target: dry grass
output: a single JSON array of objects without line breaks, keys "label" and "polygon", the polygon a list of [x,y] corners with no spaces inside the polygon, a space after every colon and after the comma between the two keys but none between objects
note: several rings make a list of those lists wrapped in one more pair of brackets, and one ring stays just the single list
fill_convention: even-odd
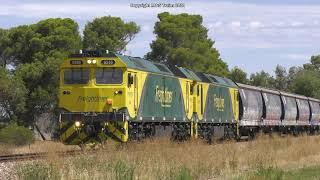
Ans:
[{"label": "dry grass", "polygon": [[99,151],[95,154],[85,154],[75,157],[66,159],[53,155],[43,162],[32,162],[25,166],[18,168],[18,173],[19,177],[28,177],[28,171],[34,178],[35,172],[41,171],[40,175],[49,176],[54,179],[150,179],[232,179],[247,174],[260,168],[274,167],[288,170],[317,165],[320,165],[320,137],[314,136],[292,137],[267,137],[263,136],[254,141],[237,143],[233,141],[219,144],[210,145],[206,144],[199,140],[182,143],[174,143],[166,139],[159,139],[142,143],[130,143],[122,145],[111,143],[106,144],[104,150]]},{"label": "dry grass", "polygon": [[8,154],[12,154],[13,152],[12,151],[13,147],[10,145],[8,145],[0,144],[0,155]]},{"label": "dry grass", "polygon": [[62,144],[62,143],[51,141],[36,141],[32,144],[24,146],[20,146],[8,145],[0,144],[0,155],[3,154],[11,154],[26,153],[45,152],[50,152],[63,151],[70,150],[81,149],[77,146],[67,146]]}]

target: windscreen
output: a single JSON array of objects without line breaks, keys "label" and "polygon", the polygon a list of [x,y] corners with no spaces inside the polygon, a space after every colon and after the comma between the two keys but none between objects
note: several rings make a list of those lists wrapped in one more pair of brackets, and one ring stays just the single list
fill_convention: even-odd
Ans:
[{"label": "windscreen", "polygon": [[96,69],[95,73],[96,79],[96,84],[122,84],[123,80],[123,73],[122,69],[118,68],[98,68],[100,69]]},{"label": "windscreen", "polygon": [[73,69],[68,69],[64,70],[64,84],[87,84],[89,80],[89,69],[81,69],[71,68]]}]

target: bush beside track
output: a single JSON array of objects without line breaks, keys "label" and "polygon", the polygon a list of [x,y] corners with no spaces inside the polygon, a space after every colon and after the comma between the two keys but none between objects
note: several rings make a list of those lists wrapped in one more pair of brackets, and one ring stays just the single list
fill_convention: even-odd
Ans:
[{"label": "bush beside track", "polygon": [[0,144],[14,145],[17,146],[27,145],[33,143],[34,141],[34,139],[33,132],[29,129],[22,126],[18,126],[16,123],[12,123],[7,126],[1,129],[0,130]]}]

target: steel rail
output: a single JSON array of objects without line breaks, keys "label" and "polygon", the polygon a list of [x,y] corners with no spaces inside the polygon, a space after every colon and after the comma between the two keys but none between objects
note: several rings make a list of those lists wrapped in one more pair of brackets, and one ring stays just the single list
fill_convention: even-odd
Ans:
[{"label": "steel rail", "polygon": [[[14,154],[0,155],[0,163],[5,162],[21,161],[30,160],[34,160],[43,158],[47,157],[51,154],[53,154],[50,152],[41,152],[37,153],[28,153]],[[54,152],[52,153],[61,156],[70,156],[77,155],[83,153],[83,151],[81,150],[72,150],[68,151],[60,151]]]}]

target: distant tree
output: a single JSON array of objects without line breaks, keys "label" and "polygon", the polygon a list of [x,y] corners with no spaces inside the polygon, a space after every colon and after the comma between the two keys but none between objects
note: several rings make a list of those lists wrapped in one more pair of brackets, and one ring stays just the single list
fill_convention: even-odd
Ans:
[{"label": "distant tree", "polygon": [[[15,78],[19,80],[22,80],[25,85],[25,110],[15,114],[22,121],[27,125],[31,125],[34,121],[36,116],[42,113],[51,112],[57,107],[58,78],[59,80],[59,66],[69,53],[77,51],[81,48],[81,39],[77,23],[70,19],[66,18],[66,19],[57,18],[43,20],[35,24],[19,26],[8,30],[8,36],[9,40],[8,45],[8,59],[11,59],[15,69],[13,73]],[[17,86],[11,89],[19,88]],[[11,103],[10,106],[14,106]]]},{"label": "distant tree", "polygon": [[311,60],[311,64],[315,66],[318,71],[320,68],[320,55],[316,55],[318,56],[312,56],[310,62]]},{"label": "distant tree", "polygon": [[22,64],[18,66],[15,72],[15,76],[21,78],[25,83],[29,93],[27,95],[26,106],[27,110],[20,118],[27,124],[32,124],[34,121],[37,115],[48,112],[53,112],[57,108],[58,98],[58,88],[59,70],[59,66],[62,61],[65,57],[65,54],[57,52],[50,57],[46,59],[43,62],[39,61],[28,63]]},{"label": "distant tree", "polygon": [[310,63],[307,63],[303,65],[304,69],[309,70],[315,70],[320,71],[320,55],[315,55],[317,56],[311,56]]},{"label": "distant tree", "polygon": [[288,88],[288,77],[285,67],[278,65],[277,64],[275,71],[275,77],[274,84],[274,88],[279,90],[286,91]]},{"label": "distant tree", "polygon": [[291,67],[289,70],[288,78],[289,90],[294,93],[300,94],[311,97],[320,98],[320,80],[319,82],[320,76],[320,55],[315,55],[317,56],[312,56],[310,59],[310,63],[307,63],[302,66],[304,67]]},{"label": "distant tree", "polygon": [[6,67],[6,65],[10,63],[8,57],[9,52],[8,52],[9,50],[8,45],[9,41],[8,34],[9,31],[5,29],[0,29],[0,66],[5,67]]},{"label": "distant tree", "polygon": [[294,81],[296,74],[302,70],[304,69],[301,67],[295,66],[293,66],[289,68],[288,73],[287,80],[288,78],[288,87],[290,91],[290,84]]},{"label": "distant tree", "polygon": [[319,78],[320,80],[320,74],[317,72],[309,70],[301,70],[303,71],[299,71],[295,76],[294,79],[290,85],[290,88],[292,92],[310,97],[320,98],[320,83]]},{"label": "distant tree", "polygon": [[151,50],[146,56],[147,59],[158,62],[163,62],[185,67],[197,71],[215,74],[222,76],[227,76],[228,72],[228,67],[226,63],[221,60],[219,52],[213,47],[214,43],[215,42],[208,38],[208,29],[202,25],[203,21],[202,17],[199,15],[190,15],[185,13],[176,15],[169,14],[168,12],[158,14],[159,21],[155,25],[154,32],[156,35],[156,39],[150,44]]},{"label": "distant tree", "polygon": [[229,74],[230,79],[231,79],[236,82],[246,84],[248,83],[247,74],[247,73],[243,71],[243,70],[238,67],[234,67],[230,72],[230,76]]},{"label": "distant tree", "polygon": [[250,84],[254,86],[259,86],[269,88],[273,88],[274,86],[274,78],[268,73],[264,71],[260,71],[262,72],[258,72],[254,74],[251,74],[250,77]]},{"label": "distant tree", "polygon": [[91,22],[85,25],[83,41],[83,47],[86,49],[105,49],[113,51],[121,51],[125,50],[126,46],[130,41],[134,39],[135,35],[140,31],[140,27],[136,23],[132,22],[125,23],[121,18],[117,17],[106,16],[104,17],[96,18]]},{"label": "distant tree", "polygon": [[42,61],[47,58],[52,56],[56,51],[67,53],[71,53],[81,48],[81,40],[79,32],[77,23],[71,19],[67,18],[65,19],[57,18],[55,19],[48,19],[40,21],[36,24],[19,26],[14,28],[10,29],[8,34],[9,40],[8,46],[10,47],[9,54],[10,58],[14,60],[15,65],[26,63],[30,63],[37,60]]},{"label": "distant tree", "polygon": [[27,90],[24,85],[23,81],[17,77],[10,74],[5,68],[1,67],[0,68],[0,120],[17,120],[17,117],[26,111],[26,95],[28,91]]}]

